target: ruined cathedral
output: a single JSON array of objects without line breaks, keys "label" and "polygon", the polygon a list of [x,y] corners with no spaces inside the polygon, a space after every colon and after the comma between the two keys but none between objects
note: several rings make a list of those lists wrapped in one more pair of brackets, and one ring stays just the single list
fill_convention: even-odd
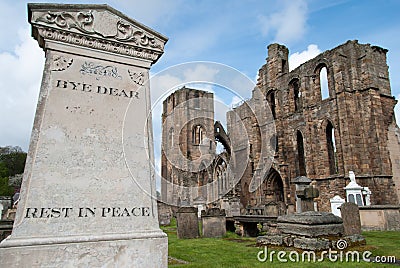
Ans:
[{"label": "ruined cathedral", "polygon": [[[371,205],[398,204],[400,195],[400,131],[395,121],[394,108],[397,101],[392,97],[386,58],[387,49],[367,44],[361,44],[354,40],[322,53],[289,72],[288,49],[280,44],[269,44],[267,61],[260,69],[257,83],[258,93],[253,91],[252,98],[228,112],[226,130],[220,122],[214,120],[214,99],[212,93],[184,87],[171,94],[163,101],[163,114],[161,174],[164,179],[161,185],[162,201],[179,206],[202,204],[226,209],[227,215],[245,213],[245,209],[261,207],[271,203],[276,204],[281,214],[296,211],[296,192],[294,181],[301,176],[309,178],[320,194],[315,203],[316,211],[330,211],[330,200],[335,194],[345,198],[345,187],[349,182],[348,171],[354,171],[359,184],[371,189]],[[263,103],[269,107],[270,115],[255,115],[254,110]],[[224,146],[223,152],[216,153],[217,141]],[[274,124],[274,132],[269,130],[271,120]],[[254,181],[260,182],[253,187]]]}]

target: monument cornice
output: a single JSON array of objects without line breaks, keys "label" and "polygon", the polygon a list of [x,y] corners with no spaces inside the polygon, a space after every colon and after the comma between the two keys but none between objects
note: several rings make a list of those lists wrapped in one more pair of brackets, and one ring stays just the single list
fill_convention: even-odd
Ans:
[{"label": "monument cornice", "polygon": [[28,4],[29,21],[32,25],[32,35],[39,43],[42,48],[46,48],[45,44],[47,39],[48,40],[104,51],[156,62],[163,53],[164,45],[168,39],[164,36],[153,30],[127,17],[120,12],[106,5],[80,5],[78,10],[71,9],[76,5],[71,5],[55,4],[51,5],[35,4]]}]

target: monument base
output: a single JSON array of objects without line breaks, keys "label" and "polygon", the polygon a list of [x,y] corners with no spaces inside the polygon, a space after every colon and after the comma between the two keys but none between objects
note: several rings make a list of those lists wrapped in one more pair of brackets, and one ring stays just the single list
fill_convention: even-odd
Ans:
[{"label": "monument base", "polygon": [[69,239],[57,239],[59,243],[44,243],[45,239],[6,239],[0,245],[0,267],[168,267],[168,240],[166,234],[160,231],[147,236],[144,233],[138,237],[128,236],[120,236],[115,240],[106,240],[111,237],[77,237]]}]

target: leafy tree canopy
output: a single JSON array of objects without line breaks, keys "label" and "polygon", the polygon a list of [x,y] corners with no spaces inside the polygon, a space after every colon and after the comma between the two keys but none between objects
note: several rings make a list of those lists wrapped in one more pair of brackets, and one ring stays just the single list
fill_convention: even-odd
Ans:
[{"label": "leafy tree canopy", "polygon": [[13,187],[9,185],[9,181],[10,177],[13,177],[18,174],[23,174],[24,170],[26,159],[27,154],[18,146],[8,146],[4,147],[0,147],[0,196],[9,196],[14,194],[14,188],[16,185]]}]

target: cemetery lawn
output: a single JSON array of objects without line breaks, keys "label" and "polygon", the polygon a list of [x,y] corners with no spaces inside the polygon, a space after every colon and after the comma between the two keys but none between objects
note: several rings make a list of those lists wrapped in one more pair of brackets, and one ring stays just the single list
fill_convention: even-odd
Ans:
[{"label": "cemetery lawn", "polygon": [[[279,262],[275,254],[272,262],[268,260],[264,262],[257,261],[257,253],[265,248],[256,247],[256,238],[244,238],[239,236],[234,233],[228,232],[226,236],[221,238],[177,239],[175,220],[170,226],[161,227],[168,236],[168,243],[169,267],[205,267],[209,268],[218,267],[236,267],[240,268],[255,267],[279,267],[283,266],[288,267],[395,267],[398,265],[361,262],[332,262],[326,259],[322,262],[293,262],[289,261],[285,263]],[[371,251],[373,256],[395,256],[399,265],[400,257],[400,231],[384,231],[363,232],[368,245],[350,249],[361,251]],[[267,252],[285,250],[287,253],[285,258],[288,259],[288,254],[291,249],[270,246]],[[316,253],[317,258],[321,255]]]}]

